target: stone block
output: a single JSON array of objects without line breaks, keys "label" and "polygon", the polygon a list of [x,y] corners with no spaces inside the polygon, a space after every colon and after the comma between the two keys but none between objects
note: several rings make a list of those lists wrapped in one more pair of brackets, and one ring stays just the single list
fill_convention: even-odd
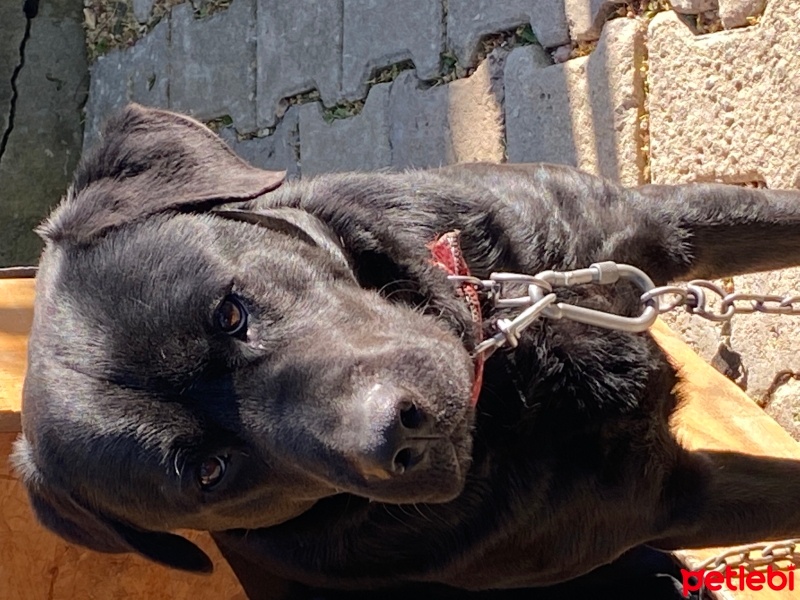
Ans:
[{"label": "stone block", "polygon": [[746,26],[750,24],[749,19],[760,15],[764,12],[766,5],[766,0],[719,0],[719,15],[723,25],[727,29]]},{"label": "stone block", "polygon": [[774,0],[759,26],[697,37],[671,12],[659,14],[650,24],[649,38],[650,94],[649,99],[652,179],[656,184],[696,181],[719,181],[731,183],[762,181],[769,187],[800,187],[800,155],[796,147],[800,134],[800,77],[800,22],[797,18],[797,3],[792,0]]},{"label": "stone block", "polygon": [[644,159],[639,123],[643,110],[643,86],[641,66],[644,53],[644,25],[637,19],[616,19],[607,23],[596,49],[590,56],[574,59],[558,65],[549,65],[547,56],[535,46],[526,46],[513,50],[506,63],[504,76],[507,150],[509,162],[548,162],[572,165],[626,185],[634,185],[644,182]]},{"label": "stone block", "polygon": [[95,141],[103,123],[111,114],[129,102],[133,102],[161,108],[168,108],[169,74],[168,56],[169,24],[168,19],[158,24],[148,35],[141,39],[133,46],[124,50],[114,50],[104,56],[99,57],[90,70],[91,74],[88,99],[85,109],[84,149],[90,147]]},{"label": "stone block", "polygon": [[539,43],[548,48],[569,43],[569,31],[563,2],[554,2],[547,0],[508,0],[500,3],[495,0],[450,0],[448,4],[447,23],[447,37],[448,45],[462,66],[473,66],[479,42],[485,35],[510,29],[529,23]]},{"label": "stone block", "polygon": [[169,60],[169,104],[171,109],[189,114],[203,121],[229,115],[240,133],[256,131],[256,9],[254,0],[234,0],[229,8],[205,19],[194,19],[192,4],[183,4],[173,8]]},{"label": "stone block", "polygon": [[564,0],[565,13],[569,28],[571,39],[578,41],[592,41],[598,39],[609,16],[622,5],[627,3],[626,0]]},{"label": "stone block", "polygon": [[240,139],[233,127],[226,127],[219,133],[223,140],[241,157],[254,166],[268,170],[286,170],[288,179],[298,179],[300,175],[299,152],[299,110],[296,106],[288,110],[271,135],[244,139]]},{"label": "stone block", "polygon": [[27,20],[23,11],[22,3],[2,2],[0,6],[0,140],[7,129],[13,92],[11,83],[13,75],[20,62],[20,48],[25,32]]},{"label": "stone block", "polygon": [[390,93],[391,83],[377,85],[371,88],[362,111],[357,116],[326,123],[320,103],[305,104],[300,107],[300,129],[302,172],[306,176],[327,172],[365,170],[373,170],[390,167],[392,159],[392,151],[390,141]]},{"label": "stone block", "polygon": [[[88,73],[79,3],[54,0],[40,5],[37,16],[31,20],[30,36],[25,45],[25,59],[16,81],[18,97],[5,151],[0,159],[0,265],[36,263],[42,244],[33,231],[65,193],[80,155],[82,132],[81,108],[85,100]],[[15,3],[21,9],[22,2]]]},{"label": "stone block", "polygon": [[427,88],[414,77],[412,72],[404,73],[394,82],[390,93],[392,165],[397,168],[415,168],[436,167],[450,163],[478,161],[501,162],[504,157],[502,107],[493,84],[495,76],[491,68],[492,61],[485,61],[470,77],[439,86]]},{"label": "stone block", "polygon": [[441,54],[444,50],[444,28],[442,2],[429,0],[344,0],[344,32],[342,62],[343,94],[346,99],[353,100],[365,98],[367,82],[374,70],[408,59],[413,60],[418,77],[422,79],[433,79],[439,74]]},{"label": "stone block", "polygon": [[272,127],[288,106],[282,99],[314,89],[318,89],[322,100],[326,105],[336,104],[341,97],[343,0],[296,0],[292,3],[281,0],[258,0],[257,17],[257,104],[258,127]]}]

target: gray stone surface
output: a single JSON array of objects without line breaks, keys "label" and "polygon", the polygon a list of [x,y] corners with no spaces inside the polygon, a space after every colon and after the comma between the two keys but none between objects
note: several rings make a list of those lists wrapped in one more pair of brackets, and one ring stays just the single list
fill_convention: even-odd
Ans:
[{"label": "gray stone surface", "polygon": [[20,45],[23,39],[26,25],[26,19],[22,9],[22,3],[2,2],[0,6],[0,140],[8,125],[8,120],[11,107],[12,89],[11,82],[13,74],[20,61]]},{"label": "gray stone surface", "polygon": [[396,168],[414,168],[436,167],[457,162],[479,161],[502,162],[504,152],[503,143],[502,108],[493,88],[493,74],[487,61],[471,76],[445,85],[428,88],[420,83],[411,72],[403,73],[393,84],[390,95],[392,165]]},{"label": "gray stone surface", "polygon": [[774,419],[797,440],[800,440],[800,380],[793,378],[788,378],[788,380],[777,388],[771,400],[766,407],[766,412]]},{"label": "gray stone surface", "polygon": [[440,55],[444,49],[443,7],[441,2],[429,0],[344,0],[344,34],[342,56],[342,85],[344,98],[351,100],[363,98],[366,92],[368,81],[375,69],[409,59],[413,60],[418,77],[422,79],[432,79],[438,75],[440,66]]},{"label": "gray stone surface", "polygon": [[507,0],[501,3],[494,0],[450,0],[448,4],[447,25],[447,37],[448,45],[462,66],[473,66],[478,45],[481,39],[488,34],[510,29],[522,25],[529,24],[541,45],[547,48],[559,46],[569,42],[569,31],[563,2],[554,2],[550,0]]},{"label": "gray stone surface", "polygon": [[637,19],[615,19],[607,23],[596,49],[591,55],[556,65],[548,65],[546,55],[534,45],[515,49],[508,58],[505,69],[507,154],[509,162],[552,162],[573,165],[627,185],[635,185],[643,181],[644,156],[639,128],[639,118],[643,111],[643,90],[641,64],[644,53],[644,25]]},{"label": "gray stone surface", "polygon": [[761,15],[764,11],[767,3],[766,0],[719,0],[719,15],[723,25],[727,29],[745,26],[749,24],[749,18]]},{"label": "gray stone surface", "polygon": [[257,14],[257,114],[259,127],[271,127],[287,108],[282,99],[317,88],[325,105],[333,105],[341,99],[342,45],[342,0],[296,0],[289,2],[282,0],[259,0]]},{"label": "gray stone surface", "polygon": [[0,160],[0,265],[36,263],[42,244],[32,231],[65,193],[80,154],[82,129],[81,108],[85,98],[88,75],[84,46],[80,0],[52,0],[39,5],[39,14],[32,20],[30,37],[25,47],[25,63],[17,78],[18,100],[13,125],[4,154]]},{"label": "gray stone surface", "polygon": [[134,17],[141,23],[146,23],[150,18],[155,0],[132,0]]},{"label": "gray stone surface", "polygon": [[84,134],[84,148],[89,147],[95,142],[103,122],[115,111],[129,102],[137,102],[141,104],[163,108],[169,108],[169,66],[167,58],[169,53],[169,20],[165,19],[154,28],[148,35],[138,41],[134,46],[123,51],[115,50],[99,58],[90,69],[91,79],[88,99],[85,110],[86,114],[86,122]]},{"label": "gray stone surface", "polygon": [[608,16],[622,4],[626,4],[626,0],[564,0],[565,11],[571,38],[577,41],[589,41],[598,39]]},{"label": "gray stone surface", "polygon": [[718,0],[671,0],[670,4],[675,12],[686,14],[697,14],[708,11],[718,9]]},{"label": "gray stone surface", "polygon": [[201,120],[208,120],[230,114],[237,131],[244,133],[256,131],[256,37],[255,33],[256,13],[254,0],[234,0],[228,9],[205,19],[195,20],[191,4],[183,4],[173,9],[171,23],[169,94],[169,104],[172,109],[189,114]]},{"label": "gray stone surface", "polygon": [[319,103],[311,103],[300,106],[300,131],[302,170],[304,176],[314,175],[319,173],[354,170],[368,170],[389,167],[392,161],[392,150],[390,142],[390,96],[391,82],[371,87],[362,112],[357,116],[328,123],[324,120],[322,108]]},{"label": "gray stone surface", "polygon": [[393,150],[393,166],[400,168],[414,167],[418,168],[435,167],[456,162],[448,127],[448,91],[446,86],[439,86],[428,89],[423,88],[412,71],[401,74],[393,84],[390,97],[391,125],[390,139]]},{"label": "gray stone surface", "polygon": [[249,139],[240,139],[233,127],[226,127],[219,134],[237,154],[254,166],[268,170],[286,170],[288,179],[297,179],[300,175],[299,152],[299,107],[292,107],[286,113],[271,135]]}]

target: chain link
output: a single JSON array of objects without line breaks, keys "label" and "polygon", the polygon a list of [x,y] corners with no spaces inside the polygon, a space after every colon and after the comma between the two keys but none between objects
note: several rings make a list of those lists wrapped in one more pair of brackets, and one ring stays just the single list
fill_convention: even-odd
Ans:
[{"label": "chain link", "polygon": [[697,570],[706,570],[724,572],[727,567],[736,568],[743,566],[748,572],[771,564],[782,563],[789,565],[800,566],[800,539],[789,539],[770,543],[759,543],[731,548],[715,556],[708,559],[697,566]]},{"label": "chain link", "polygon": [[[645,273],[632,266],[610,262],[594,263],[588,268],[569,271],[544,271],[534,276],[514,273],[494,273],[486,280],[469,276],[448,276],[454,283],[472,285],[490,300],[494,309],[523,309],[513,319],[499,318],[495,321],[496,333],[479,344],[475,351],[487,357],[496,350],[505,345],[515,348],[523,331],[539,318],[560,319],[564,318],[604,328],[633,332],[645,331],[654,323],[659,314],[682,308],[691,314],[716,322],[730,321],[737,314],[761,313],[800,316],[800,295],[755,294],[740,292],[727,293],[718,285],[709,280],[696,279],[683,286],[670,285],[656,287]],[[626,317],[593,309],[557,302],[555,288],[587,284],[609,285],[623,279],[629,280],[643,291],[640,300],[642,311],[638,317]],[[527,294],[515,295],[510,293],[510,287],[527,289]]]}]

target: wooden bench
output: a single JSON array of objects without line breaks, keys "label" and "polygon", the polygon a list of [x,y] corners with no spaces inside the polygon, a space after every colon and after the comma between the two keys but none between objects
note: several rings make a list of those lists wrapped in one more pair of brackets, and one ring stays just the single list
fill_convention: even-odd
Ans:
[{"label": "wooden bench", "polygon": [[[217,566],[212,576],[193,575],[161,567],[132,554],[120,555],[99,554],[67,544],[38,525],[30,510],[24,490],[10,470],[8,455],[20,429],[20,398],[26,360],[27,334],[31,323],[34,292],[34,280],[0,280],[0,597],[7,600],[47,598],[51,600],[124,598],[128,600],[188,599],[195,600],[247,600],[236,577],[206,533],[182,532],[207,551]],[[683,393],[687,400],[675,418],[675,430],[684,444],[694,448],[732,449],[756,454],[800,459],[800,446],[782,429],[733,384],[708,365],[662,323],[657,323],[652,332],[684,376]],[[742,600],[774,600],[794,597],[794,592],[777,592],[767,589],[757,592],[723,592],[718,596]],[[693,569],[704,560],[719,553],[721,549],[677,553],[680,560]]]}]

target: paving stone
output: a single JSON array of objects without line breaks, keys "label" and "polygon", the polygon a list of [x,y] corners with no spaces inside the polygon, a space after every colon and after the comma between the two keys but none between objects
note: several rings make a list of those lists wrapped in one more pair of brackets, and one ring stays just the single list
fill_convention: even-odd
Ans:
[{"label": "paving stone", "polygon": [[390,142],[390,96],[391,82],[374,86],[370,90],[361,114],[346,119],[336,120],[329,124],[324,121],[322,106],[318,103],[305,104],[300,107],[300,129],[302,172],[306,176],[327,172],[380,169],[391,166],[392,154]]},{"label": "paving stone", "polygon": [[447,23],[447,36],[448,48],[452,49],[461,66],[473,66],[480,39],[488,34],[510,29],[529,23],[539,43],[547,49],[569,43],[569,31],[563,3],[549,0],[507,0],[501,3],[494,0],[450,0],[448,4]]},{"label": "paving stone", "polygon": [[764,12],[766,5],[766,0],[719,0],[719,15],[723,25],[727,29],[745,26],[749,24],[749,18],[759,16]]},{"label": "paving stone", "polygon": [[651,168],[654,183],[701,181],[745,182],[764,181],[771,187],[800,187],[800,154],[796,150],[796,140],[800,138],[800,80],[795,76],[800,70],[800,23],[796,16],[797,4],[789,0],[774,0],[758,27],[697,37],[671,12],[659,14],[652,22],[649,31]]},{"label": "paving stone", "polygon": [[483,161],[500,162],[504,157],[501,97],[493,87],[495,76],[492,72],[491,61],[486,61],[470,77],[427,89],[409,72],[402,74],[393,84],[390,94],[392,165],[397,168],[417,168],[432,167],[459,162]]},{"label": "paving stone", "polygon": [[608,17],[622,4],[627,4],[626,0],[564,0],[565,13],[569,28],[571,39],[578,41],[590,41],[599,39],[604,25]]},{"label": "paving stone", "polygon": [[418,77],[422,79],[433,79],[439,74],[440,56],[444,49],[443,7],[441,1],[423,0],[344,0],[344,32],[342,62],[343,95],[348,100],[362,99],[365,95],[368,81],[375,69],[409,59],[413,60]]},{"label": "paving stone", "polygon": [[85,108],[86,120],[84,135],[84,149],[95,142],[103,122],[114,112],[129,102],[133,102],[161,108],[169,108],[169,81],[168,76],[169,68],[168,61],[164,59],[168,54],[169,20],[165,19],[155,27],[152,31],[133,46],[124,50],[113,50],[106,55],[99,57],[90,70],[91,76],[88,100]]},{"label": "paving stone", "polygon": [[[73,0],[52,0],[39,5],[38,15],[31,20],[30,36],[25,47],[25,61],[16,81],[18,93],[13,125],[0,164],[0,265],[36,263],[41,250],[41,240],[32,232],[65,193],[80,155],[82,128],[81,108],[85,100],[88,75],[82,24],[81,3]],[[15,2],[16,7],[21,7],[22,2]]]},{"label": "paving stone", "polygon": [[233,127],[226,127],[220,133],[220,137],[240,156],[254,166],[269,170],[287,170],[287,179],[295,179],[300,177],[299,152],[299,107],[293,107],[288,110],[271,135],[246,139],[240,139]]},{"label": "paving stone", "polygon": [[709,11],[718,9],[718,0],[671,0],[670,5],[674,11],[683,14],[698,14]]},{"label": "paving stone", "polygon": [[776,389],[770,401],[764,410],[774,419],[789,433],[795,438],[793,439],[800,441],[800,401],[800,381],[792,378],[787,381]]},{"label": "paving stone", "polygon": [[149,20],[155,0],[132,0],[134,16],[138,22],[144,24]]},{"label": "paving stone", "polygon": [[192,4],[183,4],[173,9],[169,58],[170,68],[169,108],[195,116],[200,120],[208,120],[227,115],[232,117],[234,125],[241,134],[257,130],[255,97],[256,91],[256,13],[254,0],[234,0],[228,9],[205,19],[194,19]]},{"label": "paving stone", "polygon": [[341,101],[342,41],[342,0],[296,0],[290,3],[283,0],[259,0],[257,14],[257,111],[259,128],[272,127],[288,106],[282,99],[314,89],[318,89],[323,103],[329,106]]},{"label": "paving stone", "polygon": [[550,66],[547,55],[533,45],[513,50],[506,63],[504,77],[508,162],[550,162],[572,165],[627,185],[642,183],[644,162],[639,131],[639,118],[643,110],[643,88],[641,65],[644,52],[644,25],[637,19],[615,19],[607,23],[596,49],[591,55]]},{"label": "paving stone", "polygon": [[20,61],[20,46],[23,39],[27,20],[22,8],[22,3],[2,2],[0,6],[0,140],[8,125],[8,118],[11,106],[12,90],[11,82],[13,73]]},{"label": "paving stone", "polygon": [[[800,159],[796,151],[796,141],[800,136],[800,83],[794,75],[800,71],[800,23],[796,19],[797,3],[791,0],[773,0],[758,26],[696,38],[673,13],[663,13],[654,19],[649,30],[651,164],[653,181],[657,183],[676,183],[696,181],[719,181],[729,183],[763,181],[771,188],[800,187]],[[733,319],[731,327],[731,343],[733,350],[741,354],[747,373],[746,390],[753,398],[761,398],[778,370],[799,368],[797,342],[800,337],[799,320],[766,315],[744,315]],[[734,278],[735,290],[779,293],[800,291],[800,269],[791,269],[780,272]],[[714,339],[720,335],[717,327],[697,318],[682,326],[684,331],[691,328],[696,338]],[[715,348],[703,345],[697,349],[706,359],[715,352]]]}]

